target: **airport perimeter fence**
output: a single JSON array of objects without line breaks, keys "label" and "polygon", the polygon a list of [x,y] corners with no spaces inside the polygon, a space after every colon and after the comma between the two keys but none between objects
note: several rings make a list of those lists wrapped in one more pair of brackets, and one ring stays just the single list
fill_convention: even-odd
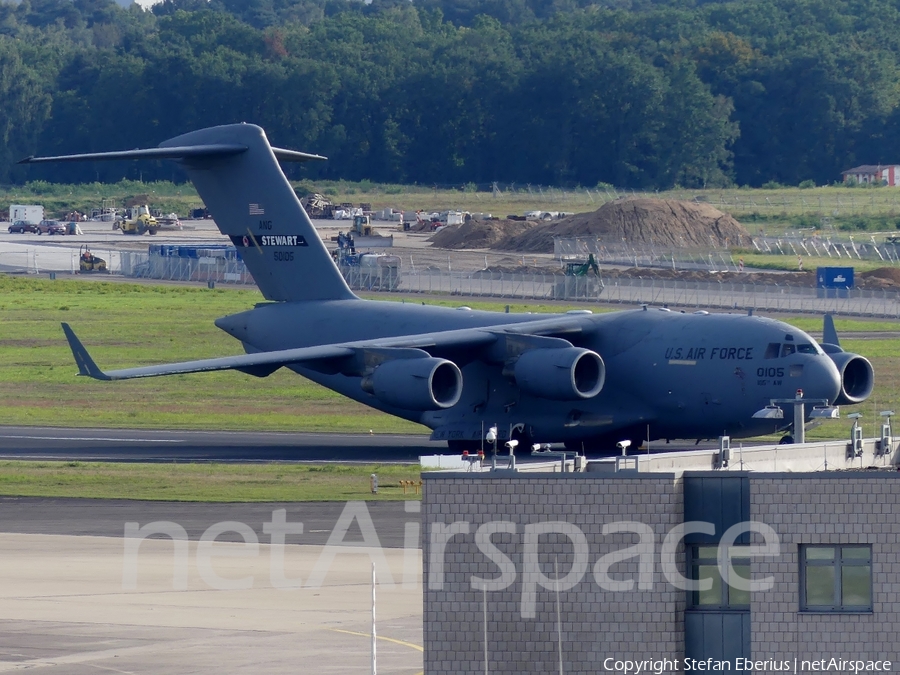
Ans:
[{"label": "airport perimeter fence", "polygon": [[[401,270],[387,282],[373,273],[357,269],[345,270],[345,277],[353,290],[374,291],[390,291],[412,295],[436,295],[545,301],[556,300],[582,303],[647,304],[691,311],[720,309],[793,312],[900,319],[900,292],[895,290],[823,289],[761,284],[650,279],[618,277],[600,278],[592,275],[577,277],[558,274],[532,274],[477,271],[447,271],[431,270],[416,272]],[[198,259],[173,259],[169,265],[151,265],[147,254],[122,252],[122,273],[126,276],[182,281],[245,284],[254,284],[242,261],[202,265]]]},{"label": "airport perimeter fence", "polygon": [[[52,273],[76,273],[79,269],[79,250],[64,247],[48,246],[27,247],[23,246],[13,250],[6,250],[0,251],[0,272],[37,274]],[[120,273],[122,263],[119,251],[94,248],[92,253],[106,261],[111,272]]]},{"label": "airport perimeter fence", "polygon": [[598,263],[631,267],[665,267],[675,269],[685,269],[715,271],[739,271],[739,263],[728,250],[719,248],[701,249],[674,248],[642,244],[640,248],[626,244],[608,244],[595,237],[554,238],[554,258],[562,262],[571,261],[584,261],[591,254]]},{"label": "airport perimeter fence", "polygon": [[157,279],[175,281],[188,281],[208,283],[229,283],[254,286],[255,282],[244,264],[241,260],[222,257],[194,257],[162,256],[139,252],[122,252],[120,273],[124,276],[135,278]]},{"label": "airport perimeter fence", "polygon": [[[625,244],[609,244],[592,237],[572,238],[558,238],[554,240],[554,257],[561,261],[586,259],[589,254],[593,254],[598,263],[639,267],[670,267],[674,269],[702,269],[710,271],[740,271],[740,254],[733,254],[727,249],[712,247],[705,249],[672,248],[650,244],[638,248]],[[834,266],[844,266],[855,260],[866,260],[882,263],[886,266],[900,266],[900,243],[879,243],[871,236],[868,241],[855,241],[852,236],[845,240],[817,237],[758,237],[738,245],[766,254],[806,258],[829,259]]]},{"label": "airport perimeter fence", "polygon": [[845,265],[852,260],[862,260],[879,261],[887,265],[900,265],[900,243],[878,243],[872,235],[868,241],[856,242],[852,236],[845,240],[817,237],[784,237],[774,238],[768,237],[754,239],[754,248],[761,253],[776,255],[803,256],[833,259],[835,266]]}]

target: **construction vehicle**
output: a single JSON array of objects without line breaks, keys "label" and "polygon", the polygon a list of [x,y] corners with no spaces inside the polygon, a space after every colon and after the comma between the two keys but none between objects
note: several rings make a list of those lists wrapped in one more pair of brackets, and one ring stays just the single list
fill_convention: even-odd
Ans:
[{"label": "construction vehicle", "polygon": [[141,235],[147,232],[151,235],[156,235],[158,228],[158,221],[150,212],[149,207],[145,204],[126,208],[122,219],[115,222],[114,229],[120,229],[124,234],[137,235]]},{"label": "construction vehicle", "polygon": [[584,262],[567,262],[565,276],[587,276],[590,271],[593,271],[599,278],[600,274],[599,267],[593,255],[594,254],[589,254],[588,260]]},{"label": "construction vehicle", "polygon": [[79,250],[79,268],[81,273],[88,273],[97,272],[108,273],[107,261],[92,254],[88,246],[82,245]]},{"label": "construction vehicle", "polygon": [[355,215],[353,219],[353,231],[357,234],[363,236],[372,236],[373,232],[369,216],[365,215]]},{"label": "construction vehicle", "polygon": [[562,300],[579,299],[597,299],[603,290],[604,285],[600,276],[600,269],[592,253],[586,261],[574,261],[566,263],[565,275],[555,285],[553,292],[553,298]]}]

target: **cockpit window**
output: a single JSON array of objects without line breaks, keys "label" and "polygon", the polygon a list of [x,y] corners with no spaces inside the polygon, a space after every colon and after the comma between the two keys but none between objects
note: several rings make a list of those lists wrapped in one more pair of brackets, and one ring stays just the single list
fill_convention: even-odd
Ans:
[{"label": "cockpit window", "polygon": [[777,343],[769,343],[765,353],[764,358],[769,359],[777,358],[779,356],[781,344]]},{"label": "cockpit window", "polygon": [[781,357],[785,357],[795,353],[796,349],[795,345],[786,343],[782,345]]},{"label": "cockpit window", "polygon": [[817,354],[818,352],[814,344],[808,343],[801,343],[797,345],[797,352],[803,354]]}]

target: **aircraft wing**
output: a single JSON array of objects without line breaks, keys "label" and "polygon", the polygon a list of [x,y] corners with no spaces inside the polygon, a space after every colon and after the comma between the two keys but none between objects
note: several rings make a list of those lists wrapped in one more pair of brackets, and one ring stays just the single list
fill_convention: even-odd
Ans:
[{"label": "aircraft wing", "polygon": [[497,341],[501,335],[556,336],[584,332],[586,327],[583,319],[556,316],[552,318],[477,328],[470,328],[384,338],[248,354],[176,363],[147,366],[111,371],[101,371],[68,323],[61,324],[81,375],[100,380],[121,380],[177,374],[226,370],[236,370],[259,376],[266,376],[283,366],[313,364],[350,358],[368,350],[426,350],[430,348],[469,347],[487,346]]}]

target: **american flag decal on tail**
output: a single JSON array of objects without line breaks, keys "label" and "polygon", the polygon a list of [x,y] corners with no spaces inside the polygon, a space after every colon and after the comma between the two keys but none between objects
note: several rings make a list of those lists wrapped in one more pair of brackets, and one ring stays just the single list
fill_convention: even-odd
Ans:
[{"label": "american flag decal on tail", "polygon": [[249,206],[249,215],[253,216],[260,215],[264,215],[265,211],[259,204],[251,203]]}]

